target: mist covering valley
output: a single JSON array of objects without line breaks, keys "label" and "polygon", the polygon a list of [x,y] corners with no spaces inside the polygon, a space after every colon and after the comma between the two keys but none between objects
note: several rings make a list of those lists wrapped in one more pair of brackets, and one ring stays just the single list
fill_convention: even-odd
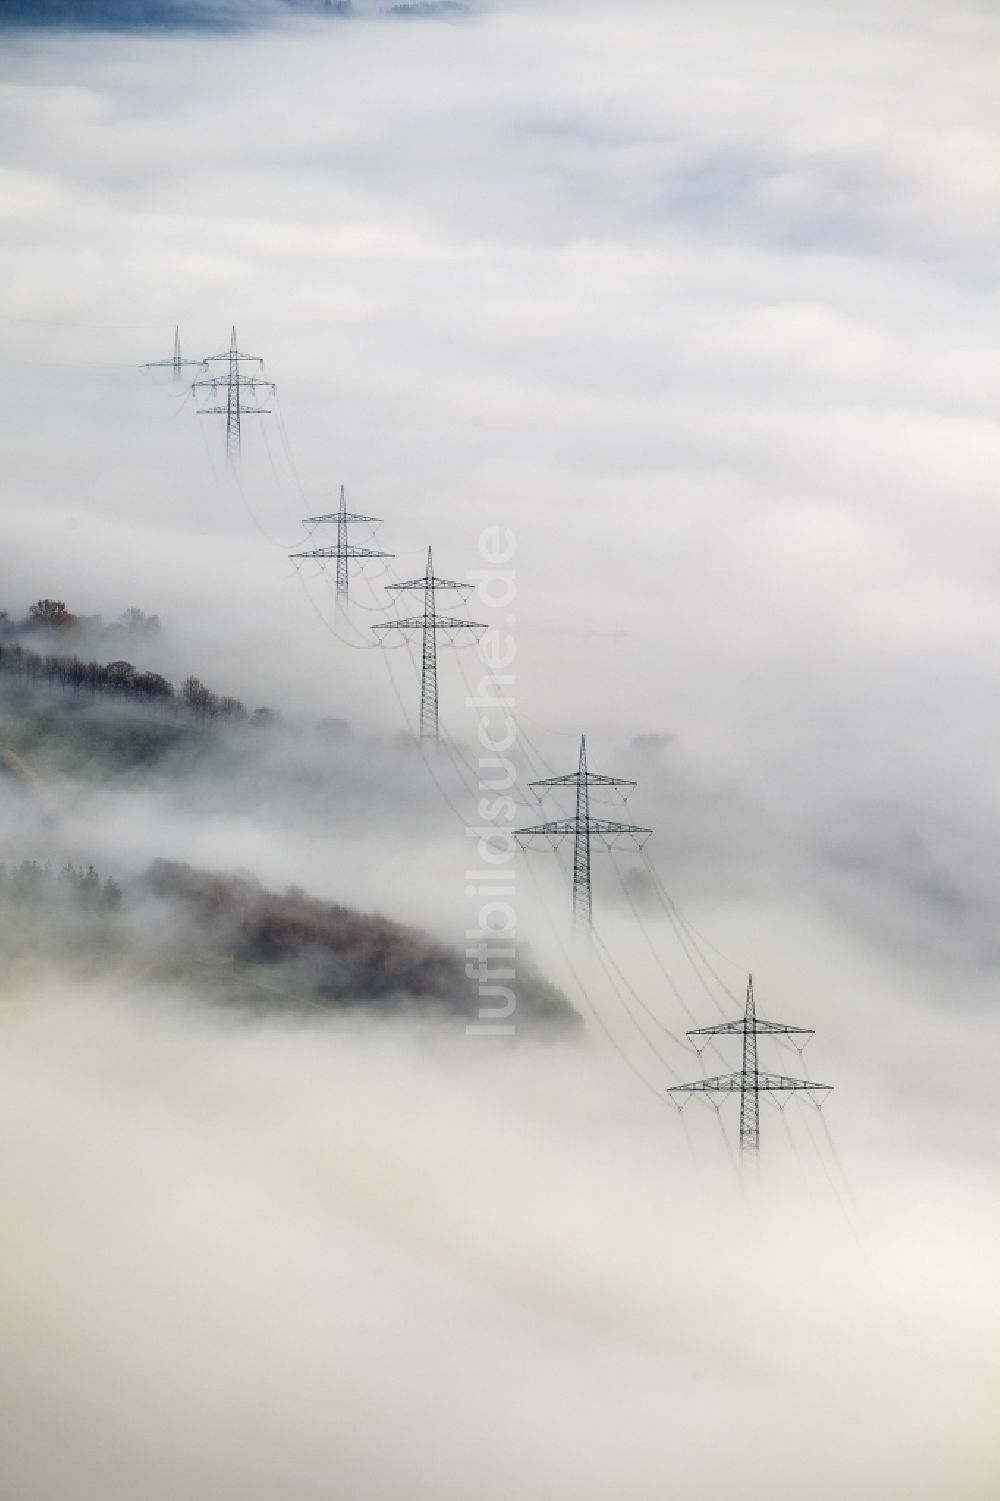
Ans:
[{"label": "mist covering valley", "polygon": [[[0,312],[5,541],[0,608],[0,1402],[0,1493],[14,1501],[238,1501],[662,1497],[993,1501],[1000,1477],[1000,1305],[997,1298],[1000,825],[996,282],[999,28],[991,8],[940,3],[748,6],[498,0],[457,13],[355,5],[348,17],[277,7],[178,6],[38,7],[2,33],[4,279]],[[574,769],[583,731],[592,767],[638,784],[594,811],[652,828],[648,859],[627,850],[594,860],[595,951],[571,945],[569,850],[516,853],[516,1007],[483,1027],[473,955],[482,900],[482,645],[440,652],[441,747],[415,744],[420,647],[375,640],[389,582],[424,570],[471,579],[489,528],[513,538],[513,602],[472,594],[467,611],[515,641],[512,825],[573,814],[562,793],[537,799],[529,782]],[[750,970],[760,1015],[816,1030],[804,1054],[765,1038],[761,1066],[835,1086],[827,1103],[762,1104],[759,1184],[737,1171],[737,1105],[672,1107],[668,1087],[740,1065],[731,1039],[698,1056],[684,1032],[739,1015]],[[270,414],[245,423],[240,467],[227,464],[220,425],[162,368],[178,322],[186,357],[224,350],[232,324],[278,386]],[[357,569],[349,611],[335,610],[329,570],[290,561],[343,483],[394,562]]]}]

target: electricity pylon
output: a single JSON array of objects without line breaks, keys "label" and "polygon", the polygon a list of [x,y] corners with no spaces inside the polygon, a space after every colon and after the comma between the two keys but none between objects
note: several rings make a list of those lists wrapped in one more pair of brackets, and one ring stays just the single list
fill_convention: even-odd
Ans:
[{"label": "electricity pylon", "polygon": [[422,589],[424,593],[424,607],[422,615],[377,624],[371,628],[377,632],[387,630],[420,631],[422,635],[422,662],[419,725],[419,740],[437,741],[439,729],[437,667],[437,636],[439,631],[483,631],[488,628],[483,624],[435,613],[435,591],[443,589],[465,593],[472,592],[473,585],[437,577],[433,573],[432,550],[428,547],[426,570],[424,577],[387,586],[387,590],[398,591]]},{"label": "electricity pylon", "polygon": [[817,1103],[815,1096],[829,1094],[831,1086],[762,1071],[758,1068],[757,1039],[759,1035],[799,1036],[806,1040],[813,1035],[812,1029],[761,1020],[756,1017],[752,975],[748,979],[744,1016],[739,1020],[687,1031],[688,1037],[712,1039],[727,1035],[742,1036],[742,1065],[739,1071],[672,1087],[666,1091],[671,1097],[696,1094],[725,1095],[740,1093],[740,1164],[756,1161],[759,1151],[759,1098],[761,1093],[777,1095],[788,1092],[809,1092]]},{"label": "electricity pylon", "polygon": [[355,546],[347,541],[347,526],[353,523],[367,523],[378,525],[381,519],[347,512],[345,489],[343,484],[340,488],[339,506],[337,512],[304,519],[302,524],[306,527],[335,523],[337,527],[337,541],[335,546],[308,550],[288,555],[292,560],[305,559],[336,559],[336,603],[346,605],[349,594],[349,560],[357,559],[392,558],[394,554],[379,550]]},{"label": "electricity pylon", "polygon": [[241,420],[244,415],[268,414],[270,409],[246,403],[242,394],[246,391],[252,393],[261,387],[273,392],[275,384],[264,379],[243,374],[240,369],[240,361],[248,361],[263,369],[263,360],[238,351],[236,331],[233,326],[229,351],[207,358],[203,363],[222,362],[228,366],[226,374],[194,382],[192,389],[206,388],[214,393],[225,392],[225,404],[199,409],[199,415],[226,415],[226,446],[227,458],[232,461],[238,460],[241,446]]},{"label": "electricity pylon", "polygon": [[145,363],[144,368],[172,368],[174,381],[180,381],[183,367],[195,365],[206,369],[206,362],[202,360],[191,360],[182,358],[179,334],[179,327],[175,327],[174,348],[172,357],[168,359]]},{"label": "electricity pylon", "polygon": [[578,771],[529,783],[532,788],[575,787],[576,805],[574,817],[515,830],[514,835],[522,849],[530,848],[536,839],[543,839],[554,849],[564,837],[572,835],[574,842],[573,865],[573,930],[575,935],[589,939],[592,935],[591,847],[594,840],[602,841],[600,848],[610,850],[618,839],[631,838],[634,848],[641,849],[651,832],[649,828],[590,817],[590,789],[593,785],[634,789],[635,781],[589,772],[587,764],[585,736],[581,736]]}]

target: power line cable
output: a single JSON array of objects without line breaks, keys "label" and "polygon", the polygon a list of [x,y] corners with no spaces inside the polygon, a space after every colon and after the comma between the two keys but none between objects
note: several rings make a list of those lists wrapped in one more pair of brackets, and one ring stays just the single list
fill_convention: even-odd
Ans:
[{"label": "power line cable", "polygon": [[[702,989],[716,1010],[725,1018],[727,1014],[718,997],[706,980],[681,927],[676,918],[672,903],[667,896],[652,865],[644,859],[644,863],[653,880],[654,888],[673,930],[678,943]],[[728,987],[724,987],[727,993],[731,995]]]},{"label": "power line cable", "polygon": [[529,862],[528,869],[538,905],[557,944],[578,991],[589,1013],[597,1023],[605,1037],[626,1067],[663,1105],[668,1103],[663,1091],[649,1080],[629,1057],[611,1031],[586,988],[562,938],[555,925],[542,896],[537,878]]},{"label": "power line cable", "polygon": [[[660,1020],[631,984],[614,958],[600,934],[595,927],[594,936],[598,958],[607,973],[609,966],[636,1003],[658,1028],[677,1046],[687,1049],[680,1038]],[[680,1082],[681,1077],[669,1062],[654,1048],[658,1057],[676,1081]],[[645,1035],[639,1027],[641,1034]]]}]

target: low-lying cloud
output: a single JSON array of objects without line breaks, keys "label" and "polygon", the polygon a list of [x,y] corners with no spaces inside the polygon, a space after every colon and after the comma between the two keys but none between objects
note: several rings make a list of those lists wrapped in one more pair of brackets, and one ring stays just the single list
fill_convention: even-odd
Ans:
[{"label": "low-lying cloud", "polygon": [[[995,1239],[997,799],[997,358],[991,332],[997,215],[996,15],[945,4],[532,4],[477,6],[462,25],[290,16],[259,30],[11,31],[0,69],[6,266],[0,310],[5,607],[16,617],[43,595],[112,620],[130,604],[161,615],[165,635],[135,665],[282,712],[274,733],[190,735],[154,765],[112,767],[92,746],[125,738],[128,705],[76,704],[78,734],[55,749],[24,702],[2,691],[2,857],[90,863],[128,885],[158,857],[231,872],[423,927],[453,947],[468,927],[468,787],[447,753],[434,769],[397,738],[415,714],[418,664],[370,646],[388,575],[357,580],[350,626],[335,621],[325,579],[290,567],[304,516],[332,508],[341,482],[410,578],[432,544],[442,573],[462,577],[485,526],[515,534],[519,779],[571,769],[584,730],[595,769],[638,778],[628,816],[654,829],[651,856],[721,978],[693,965],[641,865],[595,866],[598,930],[632,987],[566,965],[567,872],[546,853],[518,863],[520,933],[588,1020],[590,1040],[510,1050],[448,1026],[247,1019],[139,981],[62,969],[12,984],[0,1014],[4,1221],[14,1228],[2,1288],[8,1488],[21,1500],[170,1496],[538,1497],[760,1494],[986,1500],[995,1474],[996,1334],[987,1252]],[[818,1029],[807,1064],[836,1090],[826,1113],[838,1155],[810,1113],[764,1116],[765,1207],[738,1209],[727,1149],[711,1112],[669,1113],[662,1090],[699,1067],[676,1038],[734,1008],[753,967],[762,1014]],[[224,465],[221,424],[159,370],[179,322],[186,356],[220,352],[233,325],[279,386],[273,415],[246,421],[239,482]],[[441,667],[442,723],[469,760],[476,731],[457,662]]]},{"label": "low-lying cloud", "polygon": [[739,1485],[751,1497],[810,1495],[983,1500],[995,1476],[996,1320],[991,1288],[996,1203],[981,1172],[945,1158],[916,1178],[903,1160],[870,1161],[854,1181],[867,1224],[853,1234],[823,1177],[774,1179],[753,1212],[703,1163],[696,1175],[679,1134],[582,1047],[469,1053],[467,1040],[430,1028],[240,1022],[181,1008],[160,996],[60,986],[5,1002],[0,1056],[3,1171],[6,1485],[18,1498],[211,1495],[219,1497],[317,1496],[539,1498],[571,1489],[582,1497],[652,1498],[667,1488],[713,1500]]}]

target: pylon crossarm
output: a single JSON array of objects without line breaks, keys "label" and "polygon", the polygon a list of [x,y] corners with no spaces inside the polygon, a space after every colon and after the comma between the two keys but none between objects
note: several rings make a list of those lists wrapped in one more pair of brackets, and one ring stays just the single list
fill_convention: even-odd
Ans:
[{"label": "pylon crossarm", "polygon": [[721,1093],[738,1093],[742,1087],[742,1074],[738,1073],[714,1077],[680,1085],[672,1086],[666,1090],[666,1094]]},{"label": "pylon crossarm", "polygon": [[829,1092],[833,1086],[761,1072],[745,1079],[741,1071],[710,1078],[668,1088],[667,1094],[686,1093],[739,1093],[745,1088],[766,1092],[800,1091],[805,1092]]},{"label": "pylon crossarm", "polygon": [[[456,629],[487,630],[487,626],[481,623],[435,615],[425,623],[435,630],[452,630]],[[425,625],[424,616],[403,618],[399,620],[378,623],[371,628],[376,631],[390,629],[424,630]]]},{"label": "pylon crossarm", "polygon": [[438,630],[470,629],[475,630],[484,630],[488,628],[485,624],[447,616],[434,615],[427,623]]},{"label": "pylon crossarm", "polygon": [[634,826],[614,821],[591,818],[588,822],[591,835],[600,837],[613,838],[617,836],[629,836],[640,837],[644,840],[651,835],[651,829],[641,826]]},{"label": "pylon crossarm", "polygon": [[457,591],[464,593],[472,593],[476,586],[465,581],[456,581],[432,576],[431,582],[436,589],[445,589]]},{"label": "pylon crossarm", "polygon": [[293,559],[330,559],[344,557],[353,559],[358,558],[390,558],[395,555],[387,552],[348,545],[342,548],[334,547],[322,548],[299,552],[287,556]]},{"label": "pylon crossarm", "polygon": [[[538,837],[548,840],[577,834],[580,827],[575,819],[569,818],[550,822],[537,826],[527,827],[513,831],[515,837],[522,848],[526,848],[533,838]],[[632,837],[640,848],[639,842],[649,836],[650,830],[626,825],[608,824],[599,820],[589,820],[589,832],[592,839],[602,839],[608,842],[597,847],[599,852],[607,852],[611,847],[611,841],[617,838]]]},{"label": "pylon crossarm", "polygon": [[[232,382],[226,377],[213,377],[203,380],[192,382],[192,390],[202,388],[216,390],[228,389]],[[265,388],[272,391],[276,391],[276,384],[266,380],[240,375],[238,381],[241,390],[251,388]]]},{"label": "pylon crossarm", "polygon": [[[649,835],[652,830],[639,826],[634,826],[605,820],[589,819],[586,824],[591,834],[605,835],[626,834],[640,834]],[[541,825],[514,831],[514,834],[552,831],[561,832],[575,832],[578,822],[574,817],[546,822]]]},{"label": "pylon crossarm", "polygon": [[[581,774],[578,770],[570,773],[530,782],[528,785],[533,788],[540,787],[575,786],[580,782]],[[586,772],[582,774],[586,779],[587,785],[616,786],[625,786],[634,788],[638,784],[633,780]]]},{"label": "pylon crossarm", "polygon": [[514,837],[523,848],[522,842],[537,837],[552,838],[576,833],[576,823],[572,818],[550,822],[540,825],[513,830]]},{"label": "pylon crossarm", "polygon": [[[229,415],[229,410],[225,405],[212,408],[199,408],[196,415]],[[270,409],[245,406],[241,404],[240,411],[240,416],[267,414],[272,414]]]},{"label": "pylon crossarm", "polygon": [[346,513],[342,516],[338,512],[302,519],[303,526],[318,525],[326,523],[333,524],[343,521],[347,523],[381,523],[383,519],[354,513]]},{"label": "pylon crossarm", "polygon": [[429,580],[426,576],[422,576],[414,580],[396,583],[385,586],[387,591],[394,591],[426,589],[429,583],[436,589],[448,589],[463,592],[473,592],[475,585],[439,578],[433,575]]},{"label": "pylon crossarm", "polygon": [[261,357],[254,356],[235,349],[230,349],[223,353],[205,357],[200,363],[240,361],[245,360],[262,366],[264,362]]},{"label": "pylon crossarm", "polygon": [[829,1092],[834,1087],[812,1081],[795,1079],[785,1076],[759,1072],[756,1077],[756,1087],[761,1091],[782,1091]]},{"label": "pylon crossarm", "polygon": [[[734,1021],[688,1030],[686,1035],[694,1037],[699,1036],[709,1037],[733,1034],[742,1035],[747,1028],[745,1020],[742,1018]],[[755,1019],[752,1029],[755,1034],[782,1035],[795,1034],[809,1036],[815,1035],[814,1030],[790,1025],[781,1024]]]}]

